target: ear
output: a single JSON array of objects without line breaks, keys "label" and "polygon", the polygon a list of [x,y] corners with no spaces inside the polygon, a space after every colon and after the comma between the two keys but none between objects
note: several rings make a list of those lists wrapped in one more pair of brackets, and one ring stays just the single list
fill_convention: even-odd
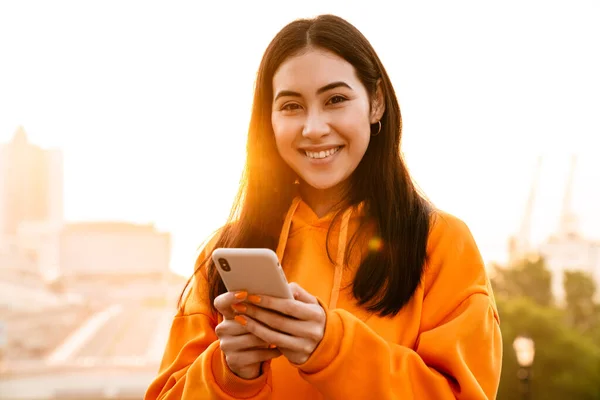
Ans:
[{"label": "ear", "polygon": [[377,85],[376,91],[371,101],[370,123],[374,124],[380,121],[385,111],[385,99],[381,79],[378,80]]}]

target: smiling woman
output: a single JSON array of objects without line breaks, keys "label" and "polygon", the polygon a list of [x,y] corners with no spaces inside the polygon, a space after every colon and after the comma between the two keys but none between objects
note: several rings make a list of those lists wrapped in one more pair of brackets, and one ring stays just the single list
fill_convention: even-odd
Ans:
[{"label": "smiling woman", "polygon": [[[302,180],[303,199],[320,216],[326,214],[332,206],[331,202],[342,198],[350,176],[361,161],[369,145],[372,124],[379,124],[385,108],[380,84],[373,100],[357,75],[352,65],[336,54],[327,51],[309,47],[301,53],[283,62],[273,77],[273,90],[275,94],[271,120],[278,151],[282,158]],[[331,200],[323,202],[322,198]]]},{"label": "smiling woman", "polygon": [[[479,251],[465,223],[431,205],[416,189],[400,154],[402,126],[399,105],[389,77],[371,45],[355,27],[339,17],[326,15],[308,20],[297,20],[284,27],[267,47],[258,72],[249,131],[244,178],[228,224],[208,244],[198,258],[190,289],[182,297],[158,376],[147,390],[146,399],[368,399],[482,399],[495,397],[499,381],[502,350],[498,316],[494,299]],[[214,248],[268,248],[276,251],[294,298],[274,298],[263,293],[227,292],[211,257]]]}]

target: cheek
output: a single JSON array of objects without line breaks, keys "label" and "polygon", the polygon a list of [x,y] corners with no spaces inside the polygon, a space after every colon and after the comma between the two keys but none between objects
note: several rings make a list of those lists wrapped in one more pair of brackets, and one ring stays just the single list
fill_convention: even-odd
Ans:
[{"label": "cheek", "polygon": [[340,131],[345,132],[352,140],[361,142],[368,141],[370,137],[370,124],[368,104],[356,103],[351,107],[347,107],[343,112],[336,116],[336,121]]},{"label": "cheek", "polygon": [[371,134],[370,130],[370,126],[367,119],[361,118],[348,118],[338,125],[338,131],[350,145],[352,152],[364,152],[370,141]]},{"label": "cheek", "polygon": [[278,148],[280,152],[289,150],[291,145],[294,141],[297,135],[298,130],[297,123],[289,119],[281,120],[273,118],[272,122],[272,126],[276,143]]},{"label": "cheek", "polygon": [[353,162],[357,164],[361,161],[365,154],[370,142],[370,134],[368,131],[366,135],[362,131],[361,134],[354,138],[350,150],[350,155],[353,159]]},{"label": "cheek", "polygon": [[364,130],[358,138],[358,144],[361,152],[364,154],[370,142],[371,137],[370,135],[370,131],[366,131],[365,133]]}]

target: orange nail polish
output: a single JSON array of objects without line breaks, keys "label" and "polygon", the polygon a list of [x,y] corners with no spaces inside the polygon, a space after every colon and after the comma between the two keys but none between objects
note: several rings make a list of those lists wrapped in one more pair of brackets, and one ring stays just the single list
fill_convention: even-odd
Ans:
[{"label": "orange nail polish", "polygon": [[261,302],[261,298],[259,296],[255,295],[250,295],[249,297],[248,295],[248,300],[253,303],[257,304]]},{"label": "orange nail polish", "polygon": [[240,315],[236,315],[234,318],[234,320],[243,326],[244,326],[248,323],[247,322],[246,318]]},{"label": "orange nail polish", "polygon": [[273,344],[270,344],[269,347],[270,349],[274,349],[278,347],[277,346]]},{"label": "orange nail polish", "polygon": [[234,294],[235,298],[241,300],[246,298],[248,294],[247,293],[246,291],[239,291]]},{"label": "orange nail polish", "polygon": [[234,304],[230,307],[236,311],[241,313],[245,313],[247,309],[247,306],[243,304]]}]

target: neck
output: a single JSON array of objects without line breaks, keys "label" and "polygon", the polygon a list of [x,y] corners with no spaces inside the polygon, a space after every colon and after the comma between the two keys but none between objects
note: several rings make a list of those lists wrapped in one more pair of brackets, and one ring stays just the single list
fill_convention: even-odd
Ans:
[{"label": "neck", "polygon": [[319,218],[323,217],[333,210],[334,208],[339,207],[343,204],[344,192],[341,184],[331,188],[325,189],[317,189],[303,182],[300,184],[300,193],[303,200],[313,211],[317,216]]}]

